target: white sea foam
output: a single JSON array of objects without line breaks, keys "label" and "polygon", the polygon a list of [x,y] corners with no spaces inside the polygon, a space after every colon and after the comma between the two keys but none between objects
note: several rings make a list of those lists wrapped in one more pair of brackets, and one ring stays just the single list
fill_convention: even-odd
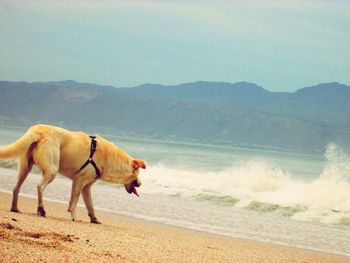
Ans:
[{"label": "white sea foam", "polygon": [[331,144],[326,148],[325,159],[325,168],[318,178],[311,181],[301,179],[287,171],[274,166],[264,161],[255,160],[236,165],[218,172],[201,172],[167,168],[161,164],[150,166],[143,174],[144,190],[152,194],[158,193],[176,196],[183,196],[215,201],[227,205],[232,205],[255,210],[279,213],[297,220],[339,224],[350,224],[350,156],[335,145]]}]

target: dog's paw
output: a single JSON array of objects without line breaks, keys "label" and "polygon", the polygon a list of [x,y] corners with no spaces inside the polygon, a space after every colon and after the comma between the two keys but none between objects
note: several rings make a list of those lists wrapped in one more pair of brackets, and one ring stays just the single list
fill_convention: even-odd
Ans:
[{"label": "dog's paw", "polygon": [[91,218],[90,221],[92,224],[103,224],[96,218]]},{"label": "dog's paw", "polygon": [[10,211],[12,212],[21,213],[23,213],[16,207],[11,207]]},{"label": "dog's paw", "polygon": [[37,215],[44,217],[46,217],[46,213],[43,207],[38,207],[37,211]]}]

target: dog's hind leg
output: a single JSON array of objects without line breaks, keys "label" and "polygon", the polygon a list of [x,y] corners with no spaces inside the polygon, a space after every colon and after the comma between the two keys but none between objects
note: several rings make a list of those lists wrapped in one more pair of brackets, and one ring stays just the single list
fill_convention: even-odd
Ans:
[{"label": "dog's hind leg", "polygon": [[43,177],[41,181],[37,186],[38,198],[38,203],[37,214],[40,216],[44,217],[46,216],[46,212],[44,208],[43,199],[43,194],[45,189],[47,185],[53,181],[57,173],[58,172],[50,172],[44,171],[43,173]]},{"label": "dog's hind leg", "polygon": [[38,205],[37,214],[41,216],[45,217],[46,215],[43,202],[43,194],[45,189],[47,185],[53,181],[55,177],[58,172],[59,166],[59,148],[55,149],[52,145],[48,145],[48,147],[40,146],[37,149],[37,151],[34,151],[34,159],[35,163],[39,166],[43,173],[43,177],[41,181],[37,186],[38,198]]},{"label": "dog's hind leg", "polygon": [[17,183],[16,184],[13,190],[13,197],[12,201],[11,210],[13,212],[21,212],[18,208],[18,196],[22,185],[31,170],[33,165],[33,159],[26,154],[19,158],[18,175]]},{"label": "dog's hind leg", "polygon": [[82,192],[83,199],[87,210],[88,210],[88,214],[90,218],[90,222],[93,223],[97,224],[101,224],[96,217],[95,214],[92,201],[91,194],[91,188],[94,183],[95,182],[93,182],[84,186]]}]

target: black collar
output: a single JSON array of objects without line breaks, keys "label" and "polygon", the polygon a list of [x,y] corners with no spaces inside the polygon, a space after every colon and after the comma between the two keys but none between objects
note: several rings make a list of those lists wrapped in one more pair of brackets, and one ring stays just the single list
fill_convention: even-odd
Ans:
[{"label": "black collar", "polygon": [[96,150],[97,145],[96,136],[90,136],[91,140],[90,150],[90,154],[88,159],[81,167],[78,172],[79,172],[85,168],[88,164],[91,164],[94,168],[96,172],[96,178],[99,178],[101,174],[99,169],[93,159],[93,156]]}]

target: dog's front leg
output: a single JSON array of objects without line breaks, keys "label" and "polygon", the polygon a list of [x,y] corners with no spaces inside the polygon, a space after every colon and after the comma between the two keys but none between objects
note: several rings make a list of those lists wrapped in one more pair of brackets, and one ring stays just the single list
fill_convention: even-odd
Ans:
[{"label": "dog's front leg", "polygon": [[75,211],[77,203],[83,187],[83,181],[78,179],[73,180],[71,195],[70,201],[69,204],[68,212],[72,213],[71,214],[72,221],[76,221],[76,215]]},{"label": "dog's front leg", "polygon": [[93,184],[96,181],[92,181],[94,182],[88,184],[83,187],[82,194],[85,205],[88,211],[88,214],[90,218],[90,222],[96,224],[101,224],[101,222],[96,218],[93,206],[91,195],[91,188]]}]

